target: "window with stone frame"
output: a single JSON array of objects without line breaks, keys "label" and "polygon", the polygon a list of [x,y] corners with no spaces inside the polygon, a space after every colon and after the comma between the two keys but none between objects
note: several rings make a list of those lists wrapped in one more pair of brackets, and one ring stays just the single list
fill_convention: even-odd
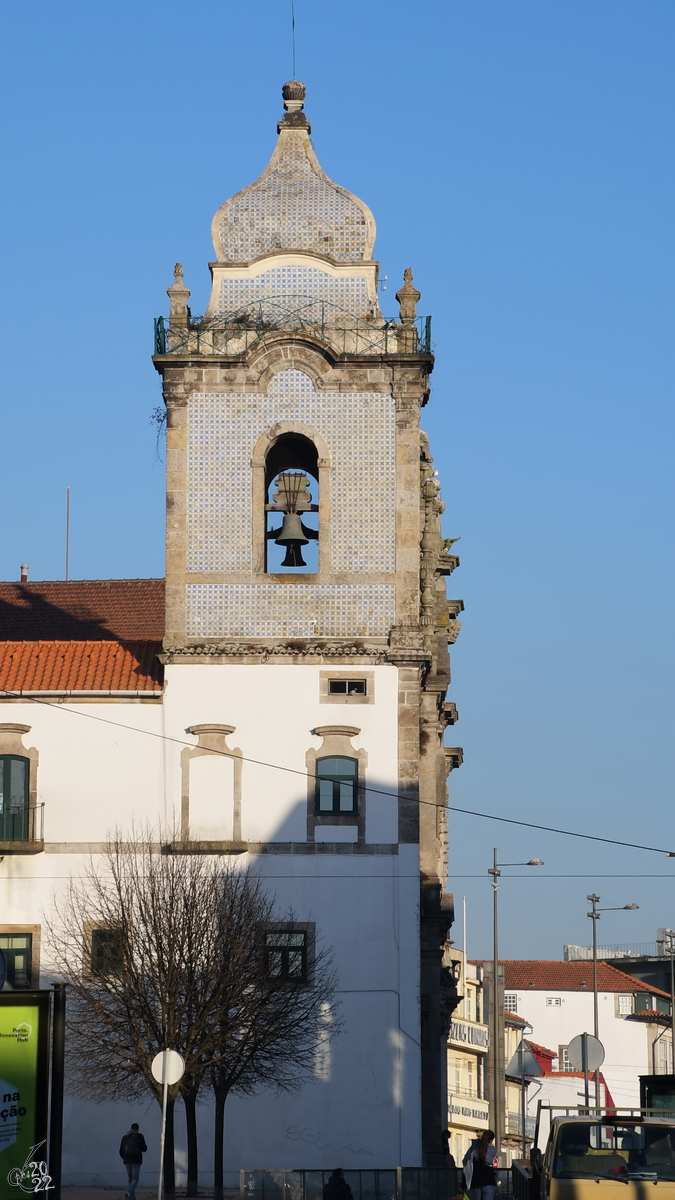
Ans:
[{"label": "window with stone frame", "polygon": [[267,970],[272,977],[292,983],[306,983],[308,976],[308,936],[306,930],[286,929],[281,928],[267,931],[265,935],[265,958]]},{"label": "window with stone frame", "polygon": [[94,976],[101,975],[118,976],[122,974],[124,963],[124,930],[118,926],[100,926],[92,925],[89,929],[89,973]]},{"label": "window with stone frame", "polygon": [[358,773],[358,759],[339,755],[316,759],[316,786],[315,801],[317,814],[331,813],[336,814],[357,814]]},{"label": "window with stone frame", "polygon": [[30,759],[11,754],[0,755],[0,841],[8,842],[19,841],[27,841],[30,835],[29,804]]},{"label": "window with stone frame", "polygon": [[5,958],[7,983],[15,990],[30,989],[33,985],[33,933],[0,933],[0,950]]}]

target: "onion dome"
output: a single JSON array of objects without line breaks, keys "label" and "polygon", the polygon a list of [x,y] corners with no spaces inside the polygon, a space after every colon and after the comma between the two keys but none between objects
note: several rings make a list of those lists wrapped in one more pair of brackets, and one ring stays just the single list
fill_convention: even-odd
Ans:
[{"label": "onion dome", "polygon": [[317,254],[335,263],[354,263],[372,259],[375,231],[375,221],[368,207],[359,199],[327,177],[318,163],[310,137],[311,128],[304,114],[305,84],[293,79],[283,85],[282,92],[286,113],[278,125],[279,140],[268,166],[258,179],[225,202],[215,215],[212,230],[217,260],[222,263],[243,264],[275,252],[293,252]]}]

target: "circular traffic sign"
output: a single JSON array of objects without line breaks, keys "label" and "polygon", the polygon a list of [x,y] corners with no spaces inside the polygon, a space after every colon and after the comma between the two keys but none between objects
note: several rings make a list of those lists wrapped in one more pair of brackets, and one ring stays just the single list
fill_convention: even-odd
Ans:
[{"label": "circular traffic sign", "polygon": [[183,1077],[185,1070],[184,1058],[174,1050],[167,1049],[158,1053],[154,1058],[151,1065],[151,1071],[154,1078],[158,1083],[172,1085],[178,1083]]},{"label": "circular traffic sign", "polygon": [[575,1070],[584,1070],[583,1055],[583,1041],[586,1040],[586,1069],[590,1072],[598,1070],[604,1062],[605,1052],[602,1043],[591,1034],[584,1034],[575,1036],[567,1047],[567,1055],[570,1066]]}]

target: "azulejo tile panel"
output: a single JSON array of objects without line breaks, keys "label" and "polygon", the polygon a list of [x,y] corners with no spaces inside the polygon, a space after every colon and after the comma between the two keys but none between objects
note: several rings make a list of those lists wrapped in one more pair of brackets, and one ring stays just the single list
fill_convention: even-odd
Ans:
[{"label": "azulejo tile panel", "polygon": [[337,278],[321,270],[297,265],[292,265],[264,271],[250,279],[226,279],[221,281],[217,312],[218,316],[229,317],[251,315],[266,321],[278,322],[285,318],[327,323],[345,318],[365,316],[371,308],[366,279],[358,276]]},{"label": "azulejo tile panel", "polygon": [[303,250],[316,252],[336,260],[356,261],[365,257],[367,230],[364,212],[355,200],[317,171],[306,150],[306,134],[289,130],[285,131],[266,170],[258,180],[234,196],[221,207],[218,223],[218,234],[224,259],[231,262],[247,262],[263,254],[278,250]]},{"label": "azulejo tile panel", "polygon": [[227,636],[231,637],[298,638],[386,636],[395,620],[395,593],[393,585],[229,584],[188,584],[186,590],[186,632],[189,637]]},{"label": "azulejo tile panel", "polygon": [[[277,422],[298,421],[323,435],[331,457],[330,481],[331,497],[330,560],[332,570],[351,573],[395,571],[395,404],[389,393],[317,393],[308,375],[296,370],[286,370],[273,377],[268,393],[201,393],[191,396],[189,407],[187,506],[187,571],[192,572],[249,573],[252,565],[252,452],[259,437]],[[312,481],[312,497],[316,500],[317,485]]]}]

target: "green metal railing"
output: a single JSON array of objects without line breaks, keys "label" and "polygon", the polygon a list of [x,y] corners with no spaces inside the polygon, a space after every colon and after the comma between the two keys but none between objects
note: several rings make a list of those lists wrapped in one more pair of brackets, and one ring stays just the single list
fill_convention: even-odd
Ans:
[{"label": "green metal railing", "polygon": [[281,336],[300,333],[309,334],[341,355],[396,354],[416,355],[431,353],[431,316],[419,317],[409,323],[350,317],[348,313],[334,305],[308,297],[268,298],[255,306],[227,316],[206,319],[191,316],[175,319],[157,317],[154,323],[154,354],[159,355],[241,355],[258,343],[277,339]]}]

